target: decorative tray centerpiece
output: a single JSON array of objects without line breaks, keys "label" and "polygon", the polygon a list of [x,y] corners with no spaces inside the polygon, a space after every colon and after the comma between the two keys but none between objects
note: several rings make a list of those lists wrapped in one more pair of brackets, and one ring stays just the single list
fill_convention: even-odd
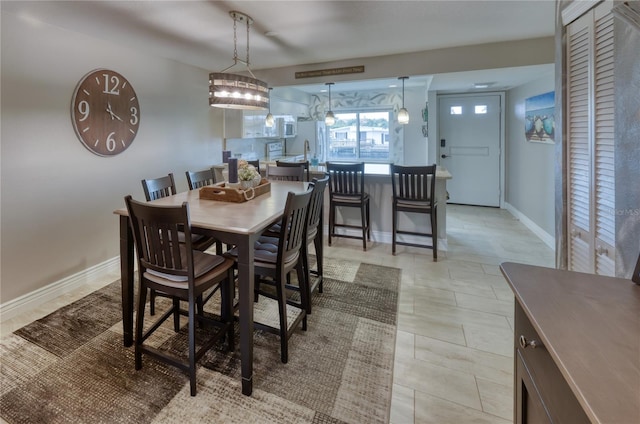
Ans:
[{"label": "decorative tray centerpiece", "polygon": [[233,186],[226,182],[218,183],[200,188],[199,197],[203,199],[222,201],[240,203],[250,200],[257,196],[270,192],[270,184],[269,180],[262,178],[257,186],[247,188],[235,187],[240,185],[235,183]]}]

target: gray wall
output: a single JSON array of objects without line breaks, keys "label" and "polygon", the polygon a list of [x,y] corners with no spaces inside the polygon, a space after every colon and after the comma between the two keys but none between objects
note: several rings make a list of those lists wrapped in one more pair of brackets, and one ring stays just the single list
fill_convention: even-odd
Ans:
[{"label": "gray wall", "polygon": [[532,221],[552,238],[555,236],[554,177],[555,145],[526,141],[524,134],[525,99],[554,90],[554,74],[549,75],[532,82],[508,91],[506,105],[506,188],[505,201]]},{"label": "gray wall", "polygon": [[[1,105],[2,115],[1,138],[1,246],[1,302],[5,302],[118,256],[118,218],[111,212],[124,206],[123,197],[128,194],[144,200],[140,180],[174,172],[179,191],[187,189],[184,171],[209,166],[221,157],[221,113],[208,106],[208,76],[206,71],[144,54],[121,45],[114,45],[44,24],[34,25],[4,12],[1,16]],[[86,73],[97,68],[111,68],[128,78],[139,98],[141,117],[139,133],[130,148],[116,157],[105,158],[94,155],[83,146],[74,133],[70,116],[70,102],[76,84]]]}]

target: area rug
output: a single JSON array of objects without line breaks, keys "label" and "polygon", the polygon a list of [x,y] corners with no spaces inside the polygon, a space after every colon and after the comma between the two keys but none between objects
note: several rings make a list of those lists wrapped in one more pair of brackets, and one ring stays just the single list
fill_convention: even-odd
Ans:
[{"label": "area rug", "polygon": [[[123,347],[120,308],[120,281],[115,282],[14,332],[0,342],[1,367],[0,416],[9,423],[363,423],[388,423],[391,395],[397,309],[397,296],[401,270],[377,265],[332,259],[326,259],[324,293],[314,293],[312,314],[308,317],[308,331],[297,330],[289,341],[289,363],[280,363],[278,336],[257,331],[254,335],[254,389],[251,397],[241,395],[239,351],[227,352],[223,346],[216,346],[200,360],[197,375],[197,396],[190,397],[187,374],[144,356],[142,370],[135,371],[133,349]],[[175,352],[186,352],[185,328],[176,334],[169,325],[162,328],[157,346]]]}]

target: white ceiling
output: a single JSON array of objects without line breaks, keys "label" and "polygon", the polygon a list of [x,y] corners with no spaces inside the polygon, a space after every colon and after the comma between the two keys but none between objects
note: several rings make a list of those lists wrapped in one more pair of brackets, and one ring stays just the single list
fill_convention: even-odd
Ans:
[{"label": "white ceiling", "polygon": [[[325,1],[312,0],[290,1],[1,1],[1,12],[21,16],[29,25],[44,22],[66,29],[131,47],[212,71],[219,71],[233,64],[233,21],[228,11],[236,10],[249,14],[254,20],[249,36],[251,69],[256,70],[361,57],[368,57],[494,42],[551,36],[554,32],[555,0],[504,0],[492,1],[470,0],[424,1]],[[552,67],[536,67],[440,75],[433,78],[430,89],[445,90],[467,90],[475,82],[494,82],[494,88],[511,87],[541,76],[540,71],[550,72]],[[238,57],[244,60],[246,56],[246,27],[241,23],[237,30]],[[392,80],[365,83],[366,88],[388,87]],[[420,78],[413,77],[406,81],[407,86],[420,82]]]}]

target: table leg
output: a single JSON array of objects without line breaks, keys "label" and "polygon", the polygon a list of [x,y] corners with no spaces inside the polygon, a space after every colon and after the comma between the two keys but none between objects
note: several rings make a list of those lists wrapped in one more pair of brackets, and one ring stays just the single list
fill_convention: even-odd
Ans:
[{"label": "table leg", "polygon": [[134,309],[133,305],[134,301],[133,266],[134,254],[133,237],[129,223],[129,218],[126,216],[120,216],[120,254],[121,276],[122,308],[124,343],[125,347],[130,347],[133,343],[133,317]]},{"label": "table leg", "polygon": [[238,270],[239,304],[240,348],[241,358],[242,392],[245,395],[252,395],[253,359],[253,340],[254,324],[253,320],[254,284],[254,251],[253,247],[256,236],[241,237],[237,244],[238,254]]}]

